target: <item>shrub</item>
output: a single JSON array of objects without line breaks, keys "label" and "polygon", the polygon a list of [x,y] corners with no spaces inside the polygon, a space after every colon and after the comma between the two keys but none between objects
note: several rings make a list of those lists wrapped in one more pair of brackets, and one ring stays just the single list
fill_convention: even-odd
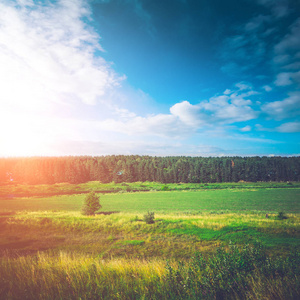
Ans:
[{"label": "shrub", "polygon": [[287,217],[284,212],[280,211],[282,212],[278,212],[278,215],[275,217],[279,220],[283,220],[288,218]]},{"label": "shrub", "polygon": [[99,201],[99,195],[98,197],[94,191],[88,194],[84,200],[84,203],[82,207],[81,211],[83,215],[94,215],[96,211],[100,209],[102,207]]},{"label": "shrub", "polygon": [[133,191],[131,187],[129,186],[126,187],[126,192],[132,192]]},{"label": "shrub", "polygon": [[144,215],[144,221],[148,224],[153,224],[154,222],[154,217],[155,219],[154,214],[154,212],[148,212],[148,213]]},{"label": "shrub", "polygon": [[167,185],[163,185],[161,188],[161,191],[169,191],[170,190],[168,186]]}]

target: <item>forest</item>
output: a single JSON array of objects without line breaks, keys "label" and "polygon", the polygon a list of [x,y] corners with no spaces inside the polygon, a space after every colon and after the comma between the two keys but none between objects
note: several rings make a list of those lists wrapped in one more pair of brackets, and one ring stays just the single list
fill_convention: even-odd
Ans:
[{"label": "forest", "polygon": [[167,183],[200,183],[233,182],[245,181],[249,182],[268,181],[300,181],[300,157],[187,157],[182,156],[174,157],[159,157],[132,155],[111,155],[95,157],[91,156],[45,157],[0,158],[0,184],[6,184],[10,182],[24,184],[50,184],[66,182],[73,183],[82,183],[90,181],[98,181],[102,183],[115,182],[115,183],[126,182],[147,181]]}]

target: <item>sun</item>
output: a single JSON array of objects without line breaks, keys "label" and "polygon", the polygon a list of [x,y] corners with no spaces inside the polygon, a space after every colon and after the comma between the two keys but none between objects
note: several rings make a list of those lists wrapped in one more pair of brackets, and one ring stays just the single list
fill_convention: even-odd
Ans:
[{"label": "sun", "polygon": [[37,121],[25,114],[24,115],[7,113],[1,115],[0,125],[2,129],[0,132],[0,156],[39,156],[45,154],[45,137],[41,136],[42,129]]}]

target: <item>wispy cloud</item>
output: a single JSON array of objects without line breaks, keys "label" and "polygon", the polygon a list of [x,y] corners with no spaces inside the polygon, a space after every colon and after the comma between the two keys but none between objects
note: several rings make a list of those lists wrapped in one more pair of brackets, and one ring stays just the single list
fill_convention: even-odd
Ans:
[{"label": "wispy cloud", "polygon": [[287,122],[289,123],[284,123],[277,127],[276,130],[277,131],[285,133],[291,133],[300,132],[300,122]]},{"label": "wispy cloud", "polygon": [[224,63],[221,69],[226,74],[235,76],[236,75],[246,74],[262,62],[268,50],[266,39],[266,32],[272,33],[269,28],[272,18],[267,15],[259,15],[249,19],[245,24],[241,23],[240,26],[237,26],[232,29],[233,33],[232,35],[225,38],[219,55],[221,59]]},{"label": "wispy cloud", "polygon": [[268,92],[272,91],[272,87],[268,85],[266,85],[262,87],[266,92]]},{"label": "wispy cloud", "polygon": [[142,117],[134,115],[130,118],[126,120],[118,120],[110,119],[97,123],[102,129],[125,133],[130,135],[133,134],[161,136],[178,138],[182,138],[190,135],[198,130],[207,129],[213,126],[221,126],[227,124],[231,124],[239,122],[243,122],[257,118],[259,112],[252,108],[253,103],[248,97],[258,94],[253,89],[251,85],[241,82],[236,84],[234,89],[230,90],[228,89],[221,95],[217,95],[207,100],[202,101],[197,104],[192,104],[188,101],[183,101],[175,104],[170,108],[170,114],[163,114],[151,115],[146,117]]},{"label": "wispy cloud", "polygon": [[290,1],[288,0],[275,0],[277,1],[271,0],[257,0],[258,3],[270,9],[272,13],[272,15],[276,18],[281,18],[287,16],[291,11],[290,6],[289,8]]},{"label": "wispy cloud", "polygon": [[273,60],[278,70],[278,74],[276,79],[274,83],[278,86],[285,86],[295,84],[300,86],[300,72],[298,71],[300,66],[300,17],[290,26],[289,32],[282,38],[280,42],[275,45],[274,50],[274,58]]},{"label": "wispy cloud", "polygon": [[250,132],[252,130],[251,126],[248,125],[240,129],[242,132]]},{"label": "wispy cloud", "polygon": [[137,16],[139,16],[143,23],[146,31],[149,35],[153,37],[155,34],[156,30],[153,24],[151,15],[144,7],[141,0],[126,0],[133,8]]},{"label": "wispy cloud", "polygon": [[76,141],[64,140],[57,143],[51,145],[53,155],[60,155],[60,153],[65,152],[69,153],[72,155],[78,155],[78,153],[86,155],[109,155],[113,154],[118,155],[132,155],[130,154],[156,155],[160,156],[167,155],[184,155],[185,151],[185,146],[177,142],[173,143],[169,143],[161,141],[137,141],[128,139],[125,141],[88,141],[90,140]]},{"label": "wispy cloud", "polygon": [[295,91],[297,92],[291,92],[288,97],[283,100],[279,101],[270,102],[263,105],[262,106],[262,111],[264,112],[273,118],[280,120],[297,116],[300,114],[300,91]]},{"label": "wispy cloud", "polygon": [[186,146],[185,144],[178,142],[173,143],[161,141],[138,141],[132,140],[109,142],[91,142],[87,140],[85,141],[62,141],[58,144],[52,145],[52,155],[59,155],[63,148],[63,152],[67,150],[71,155],[78,155],[78,153],[82,153],[86,155],[104,155],[119,154],[124,155],[137,154],[161,156],[171,155],[182,156],[186,155],[193,156],[218,156],[237,155],[237,153],[232,150],[227,150],[219,147],[203,144]]},{"label": "wispy cloud", "polygon": [[0,20],[0,79],[2,83],[1,94],[1,101],[10,105],[21,106],[28,109],[44,108],[48,109],[51,103],[68,103],[76,100],[91,105],[103,100],[106,91],[120,84],[123,78],[117,75],[105,60],[93,54],[97,51],[102,51],[97,33],[81,19],[90,17],[90,11],[85,1],[76,0],[72,1],[62,0],[48,5],[38,4],[31,5],[32,1],[12,1],[1,3],[0,8],[1,13]]},{"label": "wispy cloud", "polygon": [[263,58],[266,52],[266,45],[263,38],[259,37],[259,35],[254,31],[246,31],[242,28],[237,35],[226,38],[224,41],[220,56],[223,61],[226,62],[221,68],[222,71],[228,74],[235,75],[249,70],[256,66]]},{"label": "wispy cloud", "polygon": [[261,126],[263,125],[257,124],[255,125],[257,131],[275,132],[288,133],[295,133],[300,132],[300,122],[294,121],[296,122],[290,122],[284,123],[278,126],[271,128]]},{"label": "wispy cloud", "polygon": [[260,138],[261,137],[254,137],[242,135],[237,134],[230,136],[229,136],[226,138],[231,139],[242,141],[247,141],[253,143],[271,144],[278,144],[282,143],[281,141],[270,139],[268,139],[264,137]]},{"label": "wispy cloud", "polygon": [[104,121],[100,121],[98,124],[98,128],[102,130],[124,133],[128,135],[156,136],[173,138],[177,138],[181,137],[186,136],[191,133],[191,128],[183,123],[175,116],[171,114],[160,114],[156,115],[150,116],[145,117],[137,116],[125,121],[124,120],[108,119]]},{"label": "wispy cloud", "polygon": [[[264,14],[255,15],[238,26],[236,25],[231,29],[233,34],[225,38],[219,55],[223,63],[221,70],[225,73],[232,76],[242,76],[245,78],[253,73],[254,68],[259,68],[266,63],[266,56],[273,56],[273,73],[275,69],[277,77],[274,83],[278,86],[284,86],[296,83],[298,85],[298,76],[297,72],[299,68],[300,38],[300,19],[291,18],[293,22],[287,29],[281,22],[281,18],[285,17],[295,10],[294,4],[287,0],[280,0],[276,1],[270,0],[257,0],[258,4],[268,8]],[[285,35],[281,36],[284,31]]]},{"label": "wispy cloud", "polygon": [[300,71],[296,72],[283,72],[278,74],[276,79],[274,83],[277,86],[286,86],[294,84],[292,83],[296,83],[300,84]]},{"label": "wispy cloud", "polygon": [[263,15],[259,15],[254,17],[249,21],[246,23],[245,28],[246,31],[256,31],[260,29],[265,25],[263,24],[270,22],[271,18],[270,16]]},{"label": "wispy cloud", "polygon": [[283,53],[286,54],[288,51],[288,53],[296,51],[298,52],[300,49],[300,38],[299,40],[300,34],[300,18],[298,18],[290,27],[290,32],[286,34],[283,38],[275,47],[275,53],[279,55]]}]

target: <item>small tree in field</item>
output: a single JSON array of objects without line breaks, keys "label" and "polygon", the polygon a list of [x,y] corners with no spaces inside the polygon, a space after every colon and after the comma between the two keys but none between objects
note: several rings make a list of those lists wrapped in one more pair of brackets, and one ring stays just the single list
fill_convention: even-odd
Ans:
[{"label": "small tree in field", "polygon": [[148,213],[144,215],[144,220],[147,224],[151,224],[155,223],[154,218],[155,220],[154,213],[155,212],[149,212],[148,210]]},{"label": "small tree in field", "polygon": [[100,209],[102,207],[99,201],[99,197],[97,196],[95,192],[90,192],[86,197],[84,200],[84,203],[82,207],[81,211],[83,215],[94,215],[96,211]]}]

